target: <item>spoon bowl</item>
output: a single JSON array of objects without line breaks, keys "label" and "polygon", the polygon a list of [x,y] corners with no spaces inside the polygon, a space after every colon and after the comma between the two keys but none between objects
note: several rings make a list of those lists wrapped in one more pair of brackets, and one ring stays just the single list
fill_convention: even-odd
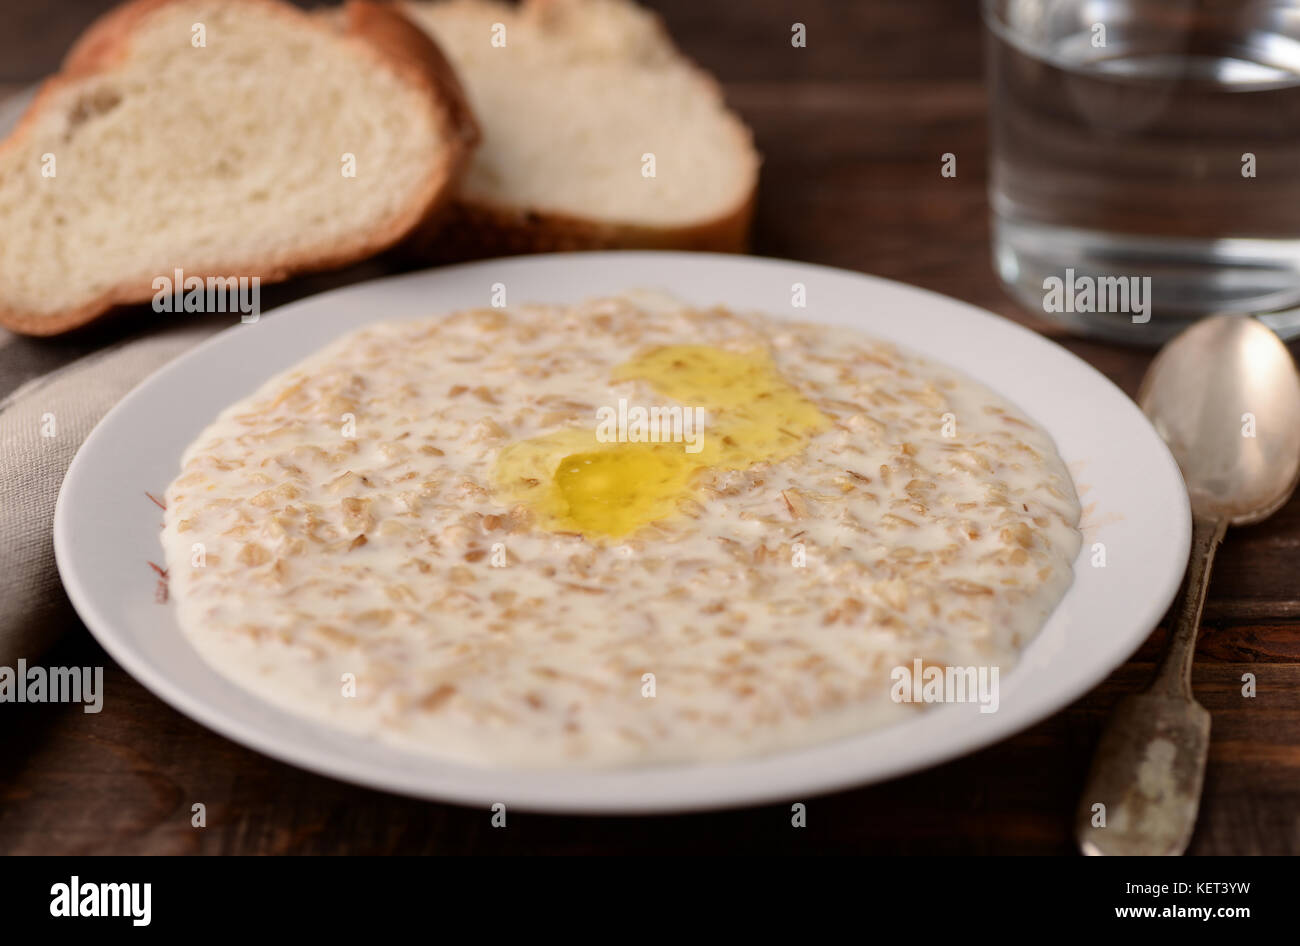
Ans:
[{"label": "spoon bowl", "polygon": [[1277,335],[1253,317],[1220,316],[1200,321],[1168,344],[1155,358],[1144,379],[1137,400],[1173,454],[1184,477],[1195,515],[1241,525],[1257,522],[1277,510],[1293,492],[1300,477],[1300,380],[1289,352]]}]

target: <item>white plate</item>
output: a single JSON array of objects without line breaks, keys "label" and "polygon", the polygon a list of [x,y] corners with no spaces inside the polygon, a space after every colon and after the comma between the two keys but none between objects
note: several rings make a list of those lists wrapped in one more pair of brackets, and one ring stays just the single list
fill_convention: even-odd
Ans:
[{"label": "white plate", "polygon": [[[1190,521],[1183,481],[1168,451],[1133,403],[1099,373],[1055,344],[1007,320],[945,297],[877,278],[795,262],[700,254],[626,252],[525,257],[440,269],[344,288],[283,307],[254,324],[234,326],[157,372],[112,410],[87,439],[68,472],[56,510],[54,536],[60,574],[77,611],[111,656],[161,699],[217,732],[281,760],[345,780],[411,795],[485,806],[498,802],[533,810],[588,812],[652,812],[789,800],[906,773],[974,750],[1032,725],[1093,688],[1138,647],[1161,617],[1177,588],[1188,556]],[[589,772],[514,772],[442,763],[325,728],[274,708],[210,671],[183,637],[168,606],[155,603],[155,577],[146,563],[160,560],[160,513],[144,493],[159,496],[178,471],[181,452],[218,411],[340,334],[373,320],[421,316],[488,304],[495,283],[506,285],[510,302],[566,302],[636,288],[665,289],[690,302],[758,309],[778,316],[848,324],[947,362],[1011,399],[1050,431],[1078,484],[1085,511],[1085,540],[1071,588],[1017,667],[1001,681],[1001,707],[995,714],[976,713],[974,704],[938,706],[900,725],[814,748],[737,763]],[[793,283],[806,285],[807,308],[791,308]],[[1092,567],[1093,544],[1105,544],[1106,567]]]}]

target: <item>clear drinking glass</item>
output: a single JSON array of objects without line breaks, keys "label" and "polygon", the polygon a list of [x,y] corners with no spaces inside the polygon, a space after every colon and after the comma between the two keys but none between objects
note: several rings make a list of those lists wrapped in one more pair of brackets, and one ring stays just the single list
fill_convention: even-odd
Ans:
[{"label": "clear drinking glass", "polygon": [[[1006,287],[1026,304],[1079,331],[1138,344],[1158,344],[1198,317],[1218,312],[1283,310],[1300,305],[1300,0],[984,0],[991,123],[990,191],[995,265]],[[1300,312],[1282,312],[1269,322],[1284,333],[1300,333]]]}]

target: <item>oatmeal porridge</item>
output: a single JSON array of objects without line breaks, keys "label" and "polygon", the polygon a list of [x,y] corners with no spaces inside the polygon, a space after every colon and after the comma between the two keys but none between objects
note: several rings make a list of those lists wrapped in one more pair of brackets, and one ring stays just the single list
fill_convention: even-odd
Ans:
[{"label": "oatmeal porridge", "polygon": [[1049,436],[1006,400],[950,369],[849,329],[687,306],[658,294],[638,293],[571,306],[526,305],[369,326],[336,341],[223,412],[188,449],[167,495],[163,540],[179,624],[193,645],[222,675],[290,712],[446,759],[487,766],[610,766],[729,759],[813,744],[884,725],[919,710],[891,699],[891,670],[913,664],[1010,668],[1068,588],[1080,539],[1074,486]]}]

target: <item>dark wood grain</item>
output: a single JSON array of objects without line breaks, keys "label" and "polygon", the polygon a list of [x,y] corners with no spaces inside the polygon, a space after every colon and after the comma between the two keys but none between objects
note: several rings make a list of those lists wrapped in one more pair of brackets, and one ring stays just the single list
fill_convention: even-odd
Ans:
[{"label": "dark wood grain", "polygon": [[[316,777],[241,748],[177,714],[115,667],[73,617],[71,631],[47,664],[106,666],[105,712],[87,716],[77,707],[0,706],[0,851],[20,853],[553,853],[757,851],[872,853],[1069,853],[1072,812],[1103,720],[1115,700],[1145,683],[1164,640],[1161,629],[1097,690],[1042,724],[982,752],[922,773],[863,789],[808,800],[807,829],[791,829],[788,804],[717,813],[661,818],[578,818],[512,814],[507,830],[493,830],[485,811],[408,800]],[[1049,334],[1133,394],[1150,355],[1068,336],[1017,307],[999,287],[989,263],[985,111],[977,4],[960,0],[749,0],[745,3],[657,2],[682,46],[722,79],[730,100],[754,127],[765,161],[754,251],[861,270],[933,289],[999,312]],[[1196,694],[1213,715],[1213,741],[1201,815],[1192,853],[1300,853],[1300,503],[1259,526],[1231,533],[1217,561],[1194,675]],[[0,8],[0,83],[15,85],[53,69],[66,44],[105,1],[3,2]],[[75,353],[77,343],[25,343],[41,365]],[[808,24],[809,48],[789,47],[790,25]],[[958,155],[957,179],[939,176],[942,153]],[[195,801],[209,809],[206,830],[189,826]],[[1256,699],[1240,695],[1245,672],[1259,679]]]}]

